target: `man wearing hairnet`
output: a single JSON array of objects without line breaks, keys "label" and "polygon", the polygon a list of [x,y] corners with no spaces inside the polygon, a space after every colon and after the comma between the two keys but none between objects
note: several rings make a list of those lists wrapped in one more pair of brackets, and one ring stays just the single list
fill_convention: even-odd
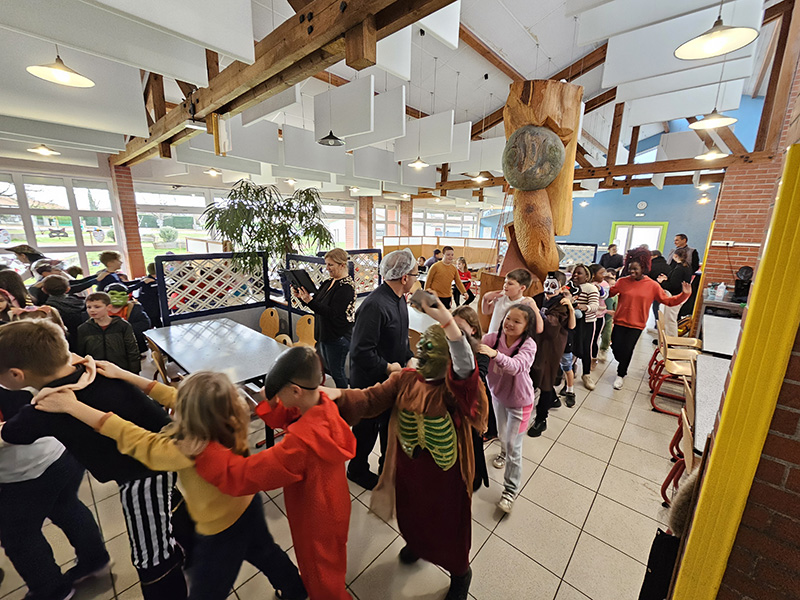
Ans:
[{"label": "man wearing hairnet", "polygon": [[[384,257],[380,267],[383,283],[366,298],[357,310],[350,348],[350,385],[354,388],[366,388],[386,380],[392,372],[401,370],[413,356],[409,343],[408,330],[409,326],[408,309],[404,294],[408,293],[416,282],[419,272],[416,258],[409,249],[392,251]],[[378,480],[378,475],[370,471],[368,458],[379,435],[381,442],[380,465],[382,469],[387,441],[387,428],[390,410],[375,418],[363,420],[352,428],[357,441],[356,456],[350,461],[347,474],[348,479],[367,489],[373,489]]]}]

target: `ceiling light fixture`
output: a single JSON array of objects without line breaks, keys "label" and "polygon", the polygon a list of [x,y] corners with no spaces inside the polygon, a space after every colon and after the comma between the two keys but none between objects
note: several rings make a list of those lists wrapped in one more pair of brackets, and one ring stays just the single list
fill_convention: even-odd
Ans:
[{"label": "ceiling light fixture", "polygon": [[285,180],[285,183],[290,184],[288,185],[293,186],[297,184],[297,182],[296,180],[292,178],[289,178]]},{"label": "ceiling light fixture", "polygon": [[701,34],[681,44],[674,52],[675,57],[682,60],[696,60],[714,57],[733,52],[750,44],[758,37],[759,31],[750,27],[725,26],[723,22],[722,15],[722,5],[724,0],[720,0],[718,16],[712,27]]},{"label": "ceiling light fixture", "polygon": [[410,194],[402,194],[402,198],[407,199],[409,199],[411,197]]},{"label": "ceiling light fixture", "polygon": [[713,187],[711,184],[707,183],[702,183],[697,186],[696,186],[698,190],[702,191],[706,191],[712,188]]},{"label": "ceiling light fixture", "polygon": [[[342,147],[346,143],[334,134],[331,127],[329,134],[317,140],[318,144],[329,147]],[[328,90],[329,110],[329,122],[332,128],[332,108],[331,85],[331,73],[329,72]]]},{"label": "ceiling light fixture", "polygon": [[358,193],[360,190],[361,189],[357,186],[352,186],[351,185],[350,190],[352,193]]},{"label": "ceiling light fixture", "polygon": [[472,178],[472,181],[478,183],[482,183],[488,181],[488,178],[486,177],[481,173],[480,172],[477,176]]},{"label": "ceiling light fixture", "polygon": [[419,155],[413,162],[409,163],[408,167],[409,166],[418,170],[425,168],[429,166],[428,163],[424,162]]},{"label": "ceiling light fixture", "polygon": [[[421,159],[421,129],[418,127],[418,157],[407,165],[417,170],[420,170],[429,166],[430,165]],[[420,28],[420,34],[421,38],[420,43],[420,74],[422,71],[422,60],[424,53],[422,50],[422,39],[425,35],[425,30]],[[422,89],[420,86],[420,107],[422,104]]]},{"label": "ceiling light fixture", "polygon": [[61,154],[61,153],[50,148],[43,144],[41,144],[33,148],[28,148],[27,151],[38,154],[44,156],[57,156]]},{"label": "ceiling light fixture", "polygon": [[204,171],[204,174],[214,177],[220,176],[223,172],[213,167]]},{"label": "ceiling light fixture", "polygon": [[702,205],[711,202],[711,200],[708,194],[704,194],[699,198],[697,202]]},{"label": "ceiling light fixture", "polygon": [[56,57],[55,62],[44,65],[33,65],[26,68],[27,72],[43,80],[65,86],[83,88],[90,88],[95,86],[95,83],[87,77],[66,66],[60,56],[56,44]]},{"label": "ceiling light fixture", "polygon": [[725,115],[719,112],[715,108],[713,112],[706,115],[701,119],[693,122],[689,126],[690,129],[697,130],[705,130],[714,129],[731,125],[737,122],[737,118]]},{"label": "ceiling light fixture", "polygon": [[709,161],[725,157],[731,155],[728,153],[726,153],[720,150],[718,146],[715,144],[704,153],[695,157],[697,159]]},{"label": "ceiling light fixture", "polygon": [[579,203],[579,204],[581,207],[585,207],[589,205],[588,201],[584,200]]},{"label": "ceiling light fixture", "polygon": [[435,202],[438,203],[441,201],[441,198],[437,197],[436,199],[435,197]]}]

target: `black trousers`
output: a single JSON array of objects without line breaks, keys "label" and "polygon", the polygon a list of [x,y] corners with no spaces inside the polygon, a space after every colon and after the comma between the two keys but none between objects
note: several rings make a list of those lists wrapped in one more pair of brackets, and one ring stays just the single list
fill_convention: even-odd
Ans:
[{"label": "black trousers", "polygon": [[584,316],[577,320],[575,331],[575,337],[573,345],[573,354],[581,360],[582,364],[582,375],[587,375],[591,372],[592,344],[594,332],[594,323],[586,323]]},{"label": "black trousers", "polygon": [[614,357],[618,362],[617,373],[618,377],[626,377],[634,350],[642,331],[643,330],[622,326],[615,323],[612,330],[611,341],[611,346]]},{"label": "black trousers", "polygon": [[603,317],[599,317],[593,324],[593,334],[591,348],[591,354],[592,358],[597,358],[599,351],[599,344],[602,332],[605,325],[605,320]]},{"label": "black trousers", "polygon": [[379,462],[379,469],[382,470],[385,458],[388,439],[388,424],[392,410],[388,410],[377,417],[364,419],[357,424],[353,426],[352,430],[357,442],[356,455],[349,463],[348,470],[351,474],[362,474],[369,471],[369,465],[368,458],[375,445],[376,441],[380,437],[381,456]]},{"label": "black trousers", "polygon": [[439,297],[440,302],[441,301],[445,308],[450,309],[452,304],[453,297],[452,296],[444,298],[445,297]]},{"label": "black trousers", "polygon": [[[457,288],[453,285],[453,299],[456,306],[460,306],[461,299],[461,295]],[[465,305],[470,304],[475,299],[475,295],[471,289],[467,289],[467,298],[465,301]]]},{"label": "black trousers", "polygon": [[539,400],[536,409],[536,414],[535,421],[542,421],[546,420],[550,409],[557,398],[556,390],[552,389],[547,391],[541,391]]}]

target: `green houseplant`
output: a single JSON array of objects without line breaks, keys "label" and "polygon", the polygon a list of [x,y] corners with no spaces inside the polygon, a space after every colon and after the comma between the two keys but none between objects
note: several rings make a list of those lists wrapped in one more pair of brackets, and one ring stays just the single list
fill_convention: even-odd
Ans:
[{"label": "green houseplant", "polygon": [[236,183],[225,200],[209,205],[204,212],[205,228],[219,239],[230,241],[236,253],[234,259],[237,265],[250,274],[260,273],[261,260],[257,253],[263,251],[282,265],[285,255],[306,249],[311,250],[328,247],[333,244],[333,237],[323,220],[322,205],[318,190],[311,188],[297,190],[290,196],[284,197],[275,185],[262,186],[244,178]]}]

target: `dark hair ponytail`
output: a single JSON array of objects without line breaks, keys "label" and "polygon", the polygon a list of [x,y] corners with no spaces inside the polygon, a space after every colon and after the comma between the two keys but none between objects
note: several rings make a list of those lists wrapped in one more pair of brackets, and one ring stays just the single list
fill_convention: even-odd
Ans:
[{"label": "dark hair ponytail", "polygon": [[531,307],[524,304],[513,304],[506,312],[504,316],[499,329],[497,332],[496,338],[492,348],[496,350],[498,349],[500,337],[503,333],[503,324],[508,314],[511,310],[519,310],[525,314],[527,319],[526,327],[520,338],[519,342],[515,349],[511,353],[510,357],[515,356],[519,351],[527,339],[534,337],[536,326],[536,320],[534,311]]}]

